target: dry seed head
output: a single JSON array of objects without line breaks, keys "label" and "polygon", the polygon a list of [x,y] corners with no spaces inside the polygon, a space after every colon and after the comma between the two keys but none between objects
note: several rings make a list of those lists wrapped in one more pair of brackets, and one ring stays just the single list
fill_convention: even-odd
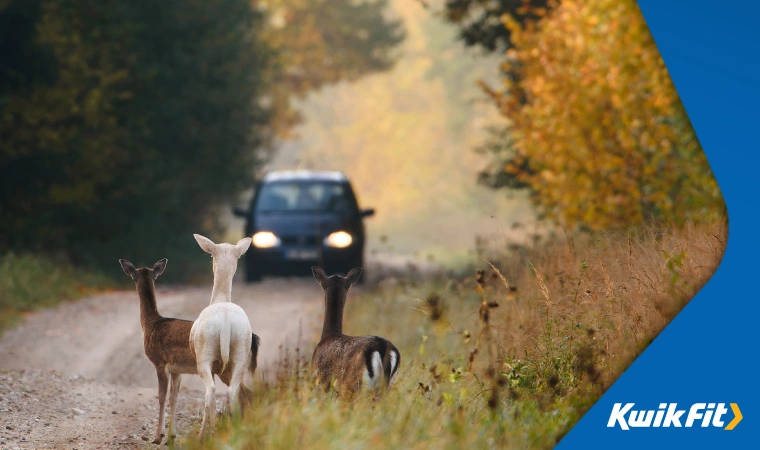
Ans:
[{"label": "dry seed head", "polygon": [[480,321],[481,321],[483,325],[487,325],[489,322],[489,308],[488,304],[484,301],[481,305],[479,312],[480,317]]},{"label": "dry seed head", "polygon": [[437,366],[435,364],[433,367],[429,369],[429,371],[431,374],[435,383],[439,383],[443,380],[442,379],[441,375],[438,374],[436,370]]},{"label": "dry seed head", "polygon": [[539,283],[540,289],[543,295],[548,302],[549,299],[549,293],[548,288],[545,283],[541,275],[537,270],[533,264],[529,262],[530,265],[533,270],[536,277]]},{"label": "dry seed head", "polygon": [[436,293],[432,293],[425,298],[425,303],[429,318],[433,321],[438,321],[443,317],[444,313],[445,306],[443,301],[441,297]]},{"label": "dry seed head", "polygon": [[495,409],[498,405],[499,396],[498,395],[498,390],[495,386],[491,391],[491,396],[490,396],[487,404],[490,409]]},{"label": "dry seed head", "polygon": [[[476,356],[478,352],[478,351],[477,347],[470,352],[470,354],[468,360],[468,366],[469,370],[472,370],[472,366],[474,362]],[[452,371],[453,373],[454,369],[452,369]]]},{"label": "dry seed head", "polygon": [[478,286],[482,287],[486,285],[485,272],[483,269],[477,269],[476,272],[476,281],[478,285]]}]

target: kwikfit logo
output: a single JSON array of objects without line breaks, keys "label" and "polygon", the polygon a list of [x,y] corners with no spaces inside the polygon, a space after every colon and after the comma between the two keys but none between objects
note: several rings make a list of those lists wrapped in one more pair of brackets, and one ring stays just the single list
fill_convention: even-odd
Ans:
[{"label": "kwikfit logo", "polygon": [[634,410],[635,403],[614,403],[607,426],[611,428],[618,426],[623,430],[634,428],[684,427],[688,428],[695,427],[716,427],[731,430],[741,421],[743,417],[737,403],[730,403],[730,410],[733,414],[733,419],[726,425],[726,415],[729,411],[725,403],[694,403],[688,410],[688,415],[686,409],[678,409],[677,403],[660,403],[657,410]]}]

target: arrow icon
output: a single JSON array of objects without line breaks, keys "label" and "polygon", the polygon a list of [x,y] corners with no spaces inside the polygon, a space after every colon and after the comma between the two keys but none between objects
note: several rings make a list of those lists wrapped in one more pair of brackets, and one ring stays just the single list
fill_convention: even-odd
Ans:
[{"label": "arrow icon", "polygon": [[733,412],[735,416],[733,420],[725,427],[725,430],[733,430],[738,423],[743,419],[743,417],[737,403],[731,403],[730,405]]}]

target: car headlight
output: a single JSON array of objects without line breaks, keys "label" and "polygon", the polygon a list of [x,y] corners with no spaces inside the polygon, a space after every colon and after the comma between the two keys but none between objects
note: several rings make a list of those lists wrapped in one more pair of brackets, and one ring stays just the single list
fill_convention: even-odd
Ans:
[{"label": "car headlight", "polygon": [[255,247],[260,248],[268,248],[275,247],[280,245],[280,240],[274,233],[267,231],[261,231],[256,233],[252,237],[252,242]]},{"label": "car headlight", "polygon": [[341,248],[345,248],[349,246],[353,242],[352,236],[348,233],[344,231],[339,231],[332,233],[324,239],[324,244],[330,247]]}]

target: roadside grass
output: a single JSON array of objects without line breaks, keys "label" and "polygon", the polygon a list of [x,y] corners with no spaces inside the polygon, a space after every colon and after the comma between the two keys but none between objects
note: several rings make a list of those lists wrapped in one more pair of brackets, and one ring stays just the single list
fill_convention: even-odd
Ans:
[{"label": "roadside grass", "polygon": [[103,275],[75,268],[68,264],[57,264],[46,258],[30,255],[19,255],[9,253],[0,255],[0,333],[14,324],[26,313],[36,310],[54,306],[63,301],[76,299],[114,287],[115,283],[109,278]]},{"label": "roadside grass", "polygon": [[[349,297],[345,312],[346,334],[375,334],[389,338],[402,352],[399,378],[388,395],[378,398],[341,399],[315,390],[308,378],[308,359],[319,336],[304,336],[305,346],[281,359],[277,381],[257,387],[254,403],[242,421],[221,420],[209,448],[228,449],[272,448],[351,449],[372,448],[405,449],[512,448],[552,448],[695,294],[717,268],[725,248],[727,232],[725,219],[708,224],[691,225],[675,230],[653,230],[543,238],[531,248],[516,245],[491,256],[468,275],[419,278],[413,274],[383,280],[377,287]],[[189,448],[201,448],[190,436],[181,444]]]}]

